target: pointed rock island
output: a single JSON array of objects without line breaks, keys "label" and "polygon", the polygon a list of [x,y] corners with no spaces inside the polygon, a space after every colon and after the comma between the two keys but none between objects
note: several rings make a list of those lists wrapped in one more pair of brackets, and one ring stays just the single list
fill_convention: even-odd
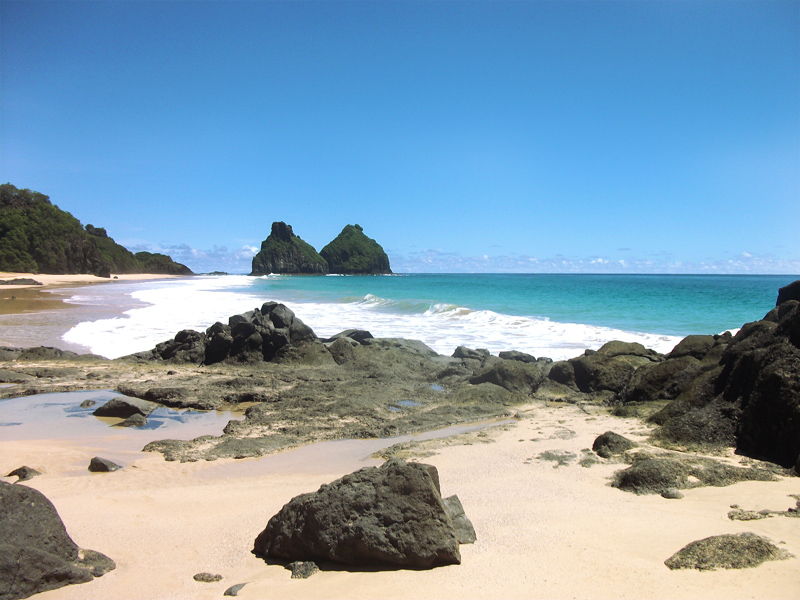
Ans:
[{"label": "pointed rock island", "polygon": [[320,251],[320,255],[327,261],[330,274],[392,274],[388,257],[380,244],[365,235],[361,226],[357,225],[347,225],[338,236]]},{"label": "pointed rock island", "polygon": [[261,243],[261,249],[253,258],[251,275],[255,276],[271,274],[316,274],[321,275],[329,273],[327,263],[312,246],[293,233],[292,227],[283,222],[273,222],[270,235]]},{"label": "pointed rock island", "polygon": [[251,275],[255,276],[271,274],[294,274],[315,275],[336,274],[359,275],[392,274],[389,259],[380,244],[365,235],[360,225],[347,225],[337,237],[322,249],[320,253],[294,233],[292,227],[283,222],[274,222],[269,236],[261,243],[261,249],[253,259]]}]

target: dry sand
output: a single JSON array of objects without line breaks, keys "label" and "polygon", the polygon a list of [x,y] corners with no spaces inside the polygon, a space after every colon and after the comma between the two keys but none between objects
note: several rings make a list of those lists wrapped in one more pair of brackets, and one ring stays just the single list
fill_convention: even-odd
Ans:
[{"label": "dry sand", "polygon": [[[227,587],[246,582],[240,598],[661,598],[675,599],[800,598],[800,559],[770,562],[753,569],[706,572],[669,570],[662,562],[689,542],[717,534],[751,531],[765,536],[800,558],[800,519],[779,516],[751,522],[731,521],[726,517],[732,503],[747,509],[785,510],[795,503],[788,495],[800,493],[800,478],[786,478],[776,482],[745,482],[725,488],[702,488],[686,491],[684,500],[668,500],[658,496],[638,496],[609,487],[611,473],[625,466],[603,462],[587,468],[578,463],[597,435],[611,429],[640,441],[645,430],[639,420],[616,418],[590,406],[591,415],[572,405],[528,407],[520,421],[470,436],[474,444],[445,446],[423,461],[438,466],[444,496],[457,493],[477,531],[477,543],[461,546],[462,564],[425,571],[323,571],[306,580],[293,580],[283,566],[267,564],[250,553],[254,539],[280,507],[297,494],[310,491],[349,472],[381,461],[366,458],[375,448],[374,441],[332,442],[266,458],[181,464],[165,462],[160,454],[144,454],[121,449],[126,431],[80,439],[0,442],[0,467],[6,472],[25,464],[45,473],[27,482],[53,501],[77,545],[103,552],[115,560],[118,569],[92,582],[40,594],[41,599],[117,599],[220,598]],[[122,471],[92,475],[85,470],[91,456],[110,454],[126,465]],[[575,454],[566,466],[537,458],[545,452]],[[196,583],[191,576],[204,570],[225,577],[218,583]]]},{"label": "dry sand", "polygon": [[32,279],[42,284],[42,286],[30,285],[3,285],[2,289],[12,289],[29,288],[40,289],[41,287],[56,286],[83,285],[97,283],[107,283],[115,281],[133,281],[172,278],[179,277],[174,275],[148,274],[112,274],[110,279],[88,274],[70,274],[60,275],[2,272],[0,272],[0,280],[8,281],[15,279]]}]

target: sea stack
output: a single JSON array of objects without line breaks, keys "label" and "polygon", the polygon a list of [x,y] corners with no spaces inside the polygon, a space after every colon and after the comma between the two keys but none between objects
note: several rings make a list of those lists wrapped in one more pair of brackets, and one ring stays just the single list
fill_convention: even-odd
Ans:
[{"label": "sea stack", "polygon": [[365,235],[361,225],[346,225],[338,236],[320,251],[320,255],[327,261],[330,274],[392,274],[389,259],[380,244]]},{"label": "sea stack", "polygon": [[294,234],[291,226],[283,222],[273,222],[270,235],[261,243],[261,249],[253,259],[251,276],[273,274],[310,274],[323,275],[328,273],[328,265],[324,258],[310,245]]}]

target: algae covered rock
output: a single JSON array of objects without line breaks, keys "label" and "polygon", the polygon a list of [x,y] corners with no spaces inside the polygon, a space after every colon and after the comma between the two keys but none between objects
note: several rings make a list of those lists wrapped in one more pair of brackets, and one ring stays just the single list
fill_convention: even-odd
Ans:
[{"label": "algae covered rock", "polygon": [[327,262],[331,274],[392,274],[388,257],[381,246],[375,240],[368,237],[363,233],[363,228],[358,225],[347,225],[338,236],[321,250],[320,254]]},{"label": "algae covered rock", "polygon": [[732,569],[752,568],[771,560],[782,560],[792,557],[789,553],[779,548],[767,539],[752,533],[740,533],[715,536],[692,542],[664,562],[671,570],[693,568],[699,570],[715,570],[719,568]]}]

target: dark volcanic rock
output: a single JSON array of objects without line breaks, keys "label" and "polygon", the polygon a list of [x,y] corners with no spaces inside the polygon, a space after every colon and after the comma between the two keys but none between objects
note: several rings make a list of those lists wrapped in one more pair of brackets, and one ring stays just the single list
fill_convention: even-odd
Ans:
[{"label": "dark volcanic rock", "polygon": [[118,470],[122,468],[121,466],[107,459],[99,457],[93,457],[90,462],[88,470],[92,472],[110,472]]},{"label": "dark volcanic rock", "polygon": [[734,445],[742,453],[775,462],[786,467],[792,467],[800,455],[800,303],[789,299],[768,313],[762,321],[746,324],[726,346],[717,364],[700,371],[698,375],[683,385],[680,394],[666,407],[650,418],[661,426],[657,433],[660,438],[674,443],[716,447]]},{"label": "dark volcanic rock", "polygon": [[328,350],[331,354],[337,364],[341,365],[354,359],[355,357],[355,352],[353,348],[353,342],[348,338],[343,337],[341,338],[337,338],[333,343],[328,346]]},{"label": "dark volcanic rock", "polygon": [[98,553],[80,550],[67,533],[65,527],[52,503],[38,491],[25,486],[0,482],[0,576],[0,597],[4,600],[15,600],[67,585],[87,582],[115,567],[113,561]]},{"label": "dark volcanic rock", "polygon": [[793,556],[774,545],[767,539],[752,533],[738,533],[710,537],[689,544],[665,561],[665,565],[671,569],[683,569],[692,568],[700,570],[714,570],[719,568],[732,569],[752,568],[771,560],[784,560]]},{"label": "dark volcanic rock", "polygon": [[487,360],[491,356],[488,350],[484,349],[473,349],[463,346],[458,346],[452,356],[453,358],[473,360],[479,361],[482,363]]},{"label": "dark volcanic rock", "polygon": [[335,274],[359,274],[363,275],[392,274],[389,259],[382,247],[374,240],[364,235],[362,226],[356,225],[347,225],[336,238],[323,248],[320,252],[321,257],[327,261],[329,272]]},{"label": "dark volcanic rock", "polygon": [[500,360],[490,365],[470,379],[470,383],[476,384],[485,383],[491,383],[502,387],[512,392],[516,392],[530,395],[535,392],[545,377],[541,367],[536,363],[528,363],[511,360]]},{"label": "dark volcanic rock", "polygon": [[617,472],[612,485],[620,489],[638,494],[660,494],[671,488],[678,489],[687,489],[704,486],[723,487],[741,481],[773,481],[776,477],[768,471],[754,468],[740,468],[727,465],[708,459],[646,458],[636,462],[628,468]]},{"label": "dark volcanic rock", "polygon": [[517,351],[511,350],[513,351],[502,351],[497,355],[502,359],[509,360],[513,360],[525,363],[536,363],[537,359],[532,355],[523,352]]},{"label": "dark volcanic rock", "polygon": [[357,342],[362,343],[368,339],[372,339],[373,335],[367,330],[355,329],[349,329],[336,334],[323,342],[332,342],[343,337],[349,338]]},{"label": "dark volcanic rock", "polygon": [[800,280],[798,280],[779,289],[776,305],[777,306],[790,300],[800,301]]},{"label": "dark volcanic rock", "polygon": [[[645,348],[641,344],[614,341],[604,344],[597,352],[588,351],[582,356],[570,360],[574,373],[574,382],[580,391],[587,393],[607,390],[614,392],[620,392],[625,388],[634,372],[639,368],[659,361],[663,358],[653,351]],[[571,382],[556,380],[560,383],[568,384]]]},{"label": "dark volcanic rock", "polygon": [[142,415],[137,413],[132,415],[123,421],[113,426],[118,427],[133,427],[137,428],[147,426],[147,419]]},{"label": "dark volcanic rock", "polygon": [[328,263],[313,247],[294,234],[291,226],[281,222],[273,222],[270,235],[262,242],[261,249],[253,258],[251,275],[284,274],[328,274]]},{"label": "dark volcanic rock", "polygon": [[448,515],[452,521],[457,540],[459,544],[473,544],[477,539],[476,533],[473,525],[466,515],[462,504],[457,496],[455,495],[443,499],[444,504]]},{"label": "dark volcanic rock", "polygon": [[158,405],[152,402],[136,398],[128,397],[115,397],[110,400],[96,409],[92,414],[99,417],[112,417],[125,419],[137,414],[146,417],[156,409]]},{"label": "dark volcanic rock", "polygon": [[234,584],[236,585],[231,586],[223,592],[223,596],[230,596],[234,597],[238,596],[239,591],[240,591],[248,584],[246,583]]},{"label": "dark volcanic rock", "polygon": [[15,483],[18,483],[32,479],[33,477],[41,475],[40,472],[32,468],[26,466],[22,466],[8,473],[7,477],[11,477],[15,476],[18,477],[18,481]]},{"label": "dark volcanic rock", "polygon": [[[205,333],[188,330],[180,331],[174,339],[158,344],[153,350],[122,358],[127,359],[161,360],[176,363],[213,364],[227,360],[239,362],[249,362],[272,361],[285,347],[318,340],[313,330],[284,305],[276,302],[265,302],[261,308],[230,317],[228,326],[218,322],[209,327]],[[183,395],[179,390],[169,398],[179,397]],[[146,398],[164,404],[162,398]],[[182,404],[173,402],[169,405],[179,406]]]},{"label": "dark volcanic rock", "polygon": [[287,568],[292,572],[291,579],[307,579],[319,571],[318,565],[312,561],[296,561],[287,565]]},{"label": "dark volcanic rock", "polygon": [[628,439],[612,431],[608,431],[596,438],[591,449],[601,457],[607,459],[615,455],[623,453],[637,446],[636,444]]},{"label": "dark volcanic rock", "polygon": [[440,494],[436,467],[390,459],[379,468],[367,467],[321,487],[318,492],[297,496],[271,518],[265,530],[256,538],[253,552],[260,557],[299,561],[329,561],[356,566],[376,565],[411,568],[430,568],[435,566],[461,563],[456,535]]}]

